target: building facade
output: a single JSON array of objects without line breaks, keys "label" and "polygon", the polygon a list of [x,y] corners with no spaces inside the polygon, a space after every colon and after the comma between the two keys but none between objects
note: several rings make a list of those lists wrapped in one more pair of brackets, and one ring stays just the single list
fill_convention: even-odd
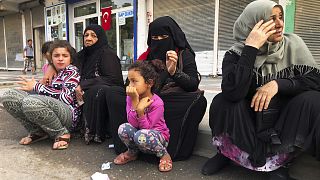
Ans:
[{"label": "building facade", "polygon": [[[155,18],[168,15],[175,19],[185,33],[188,40],[196,55],[196,60],[199,72],[203,75],[217,75],[222,73],[221,70],[222,60],[225,53],[231,46],[234,42],[232,32],[234,22],[248,3],[254,0],[169,0],[139,0],[137,6],[138,26],[137,35],[138,33],[137,46],[138,54],[142,53],[147,47],[146,43],[148,24]],[[283,6],[285,11],[285,32],[293,32],[301,36],[308,46],[318,64],[320,64],[320,23],[319,25],[320,16],[316,15],[320,12],[320,4],[315,0],[306,1],[300,0],[274,0]]]},{"label": "building facade", "polygon": [[88,25],[95,24],[101,24],[101,8],[112,7],[111,16],[111,27],[106,33],[109,45],[117,54],[121,61],[122,69],[125,71],[128,67],[128,65],[132,63],[134,58],[134,25],[133,0],[67,0],[63,1],[55,0],[47,0],[45,10],[46,32],[46,40],[61,39],[67,39],[78,52],[83,48],[83,31]]},{"label": "building facade", "polygon": [[2,0],[0,3],[0,69],[13,70],[19,70],[23,68],[23,49],[25,46],[28,39],[32,39],[35,51],[36,68],[41,68],[42,64],[43,64],[41,52],[40,53],[41,46],[45,39],[44,18],[43,11],[44,5],[42,1],[36,0]]},{"label": "building facade", "polygon": [[[37,68],[41,67],[43,63],[40,51],[41,45],[44,41],[56,39],[64,39],[69,41],[78,51],[82,49],[83,38],[82,33],[89,24],[101,24],[101,8],[112,7],[111,15],[112,19],[111,29],[106,31],[110,47],[116,52],[120,59],[123,71],[143,52],[147,49],[148,24],[158,17],[168,15],[175,19],[185,33],[187,38],[195,52],[198,69],[202,75],[216,75],[221,74],[221,65],[224,54],[234,42],[232,35],[233,24],[244,8],[251,0],[130,0],[2,0],[0,4],[0,69],[19,69],[23,68],[22,50],[26,43],[27,39],[33,39],[34,43]],[[298,34],[307,44],[317,62],[320,63],[320,16],[316,15],[320,12],[320,4],[315,0],[304,1],[300,0],[274,0],[285,7],[285,32],[292,32]]]}]

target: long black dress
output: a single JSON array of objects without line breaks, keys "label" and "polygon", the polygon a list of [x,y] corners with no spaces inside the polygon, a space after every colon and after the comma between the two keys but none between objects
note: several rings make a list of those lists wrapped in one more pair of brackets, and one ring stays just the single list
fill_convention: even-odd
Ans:
[{"label": "long black dress", "polygon": [[198,73],[194,56],[189,50],[184,50],[182,54],[183,68],[183,72],[177,72],[172,76],[165,70],[161,75],[161,84],[160,88],[167,84],[171,82],[175,82],[178,86],[184,90],[184,92],[172,92],[168,93],[156,92],[161,98],[164,102],[164,106],[165,110],[164,115],[167,125],[170,131],[170,137],[169,144],[167,149],[173,160],[184,160],[190,157],[193,151],[197,136],[199,124],[201,121],[205,113],[207,105],[207,100],[201,92],[193,92],[198,89],[199,81]]},{"label": "long black dress", "polygon": [[80,85],[84,93],[84,100],[83,111],[85,119],[85,140],[88,144],[90,141],[101,142],[106,138],[106,134],[112,136],[114,142],[116,154],[126,151],[126,147],[119,138],[117,131],[119,126],[123,123],[127,122],[126,111],[126,97],[120,61],[116,54],[109,48],[104,30],[99,25],[91,25],[86,28],[86,30],[93,30],[96,34],[99,40],[93,45],[88,47],[84,47],[84,49],[78,53],[75,64],[79,68],[81,76]]},{"label": "long black dress", "polygon": [[249,159],[253,166],[259,167],[265,164],[266,157],[279,153],[290,153],[299,149],[309,151],[320,160],[320,113],[319,109],[320,105],[320,77],[318,69],[305,66],[294,68],[290,77],[283,79],[277,79],[278,87],[278,92],[277,97],[279,97],[281,102],[280,116],[274,127],[281,141],[280,145],[265,142],[258,138],[255,127],[256,116],[250,105],[251,100],[256,90],[260,85],[253,71],[254,63],[258,50],[249,46],[245,46],[240,56],[229,50],[224,56],[223,67],[222,93],[218,94],[213,100],[210,108],[209,121],[213,136],[218,136],[223,134],[227,134],[235,145],[249,154]]},{"label": "long black dress", "polygon": [[[173,50],[177,52],[178,56],[183,50],[182,57],[182,69],[171,76],[167,71],[162,72],[160,76],[162,87],[171,82],[174,82],[183,91],[166,93],[161,90],[157,93],[164,102],[164,115],[166,123],[170,131],[170,139],[167,149],[173,160],[183,160],[188,158],[191,156],[195,144],[198,131],[198,127],[206,111],[207,101],[201,92],[195,92],[198,88],[200,80],[199,79],[195,58],[195,54],[187,40],[184,33],[176,22],[170,16],[165,16],[155,19],[149,26],[148,38],[147,42],[149,49],[137,59],[142,60],[147,60],[151,61],[157,59],[166,64],[166,55],[167,51]],[[154,38],[159,36],[163,37],[166,34],[166,38]]]}]

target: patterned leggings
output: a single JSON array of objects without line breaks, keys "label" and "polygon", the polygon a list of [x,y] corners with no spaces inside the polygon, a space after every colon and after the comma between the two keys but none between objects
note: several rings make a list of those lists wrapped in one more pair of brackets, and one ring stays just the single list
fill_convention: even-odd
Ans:
[{"label": "patterned leggings", "polygon": [[26,72],[27,72],[29,66],[32,66],[30,67],[34,68],[34,59],[29,57],[26,57],[24,61],[24,67],[23,71]]},{"label": "patterned leggings", "polygon": [[120,125],[118,131],[119,136],[120,138],[128,148],[129,152],[132,154],[136,154],[140,151],[139,150],[145,153],[154,154],[156,154],[157,157],[161,157],[167,153],[166,146],[167,148],[168,143],[159,131],[154,130],[144,129],[138,130],[128,123],[123,123],[125,124]]},{"label": "patterned leggings", "polygon": [[40,95],[31,95],[26,92],[20,90],[10,89],[4,93],[2,97],[0,97],[0,102],[2,102],[5,109],[14,117],[21,122],[30,134],[40,134],[47,133],[50,137],[55,138],[63,135],[69,133],[67,128],[71,127],[72,121],[72,113],[69,107],[64,103],[54,98],[48,96]]}]

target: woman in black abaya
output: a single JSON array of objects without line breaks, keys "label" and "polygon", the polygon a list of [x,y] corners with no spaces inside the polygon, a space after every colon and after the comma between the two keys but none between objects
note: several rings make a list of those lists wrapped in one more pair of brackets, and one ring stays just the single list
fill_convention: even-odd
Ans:
[{"label": "woman in black abaya", "polygon": [[109,48],[107,38],[103,29],[100,25],[89,25],[84,32],[84,48],[80,51],[74,64],[79,68],[81,76],[80,85],[76,88],[77,98],[84,101],[83,110],[85,121],[85,141],[88,145],[92,141],[99,143],[105,140],[106,135],[111,135],[113,139],[115,147],[115,151],[118,153],[124,152],[126,149],[125,145],[122,143],[118,136],[117,130],[120,124],[126,122],[126,97],[121,68],[120,61],[116,54]]},{"label": "woman in black abaya", "polygon": [[[165,110],[165,117],[166,123],[170,131],[170,138],[168,147],[168,151],[173,160],[184,160],[191,156],[198,132],[198,126],[202,119],[206,110],[207,102],[203,94],[203,92],[197,91],[200,81],[195,60],[195,54],[188,42],[183,32],[176,22],[169,16],[156,18],[149,26],[149,31],[147,43],[149,47],[146,52],[141,55],[138,59],[151,61],[157,59],[162,61],[166,68],[161,75],[161,86],[157,94],[161,97],[164,102]],[[175,88],[167,88],[173,85],[174,84]]]}]

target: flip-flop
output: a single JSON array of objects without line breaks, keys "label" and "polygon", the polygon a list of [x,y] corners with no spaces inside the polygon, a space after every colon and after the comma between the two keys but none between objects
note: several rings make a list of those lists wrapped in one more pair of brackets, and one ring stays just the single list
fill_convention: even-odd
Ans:
[{"label": "flip-flop", "polygon": [[53,150],[63,150],[68,148],[70,142],[70,138],[69,138],[60,137],[56,138],[54,143],[62,141],[68,142],[64,145],[58,146],[57,148],[53,148]]},{"label": "flip-flop", "polygon": [[119,154],[114,160],[114,163],[117,165],[122,165],[127,163],[131,161],[133,161],[137,159],[137,155],[131,156],[126,156],[125,153],[123,153]]},{"label": "flip-flop", "polygon": [[160,159],[159,167],[159,171],[162,172],[167,172],[172,170],[172,160],[170,159]]},{"label": "flip-flop", "polygon": [[[29,145],[36,142],[47,139],[49,136],[47,134],[41,135],[33,134],[29,134],[28,136],[21,139],[19,143],[21,145]],[[30,142],[25,144],[20,142],[22,141],[21,140],[26,138],[28,138],[32,141],[28,141]]]}]

